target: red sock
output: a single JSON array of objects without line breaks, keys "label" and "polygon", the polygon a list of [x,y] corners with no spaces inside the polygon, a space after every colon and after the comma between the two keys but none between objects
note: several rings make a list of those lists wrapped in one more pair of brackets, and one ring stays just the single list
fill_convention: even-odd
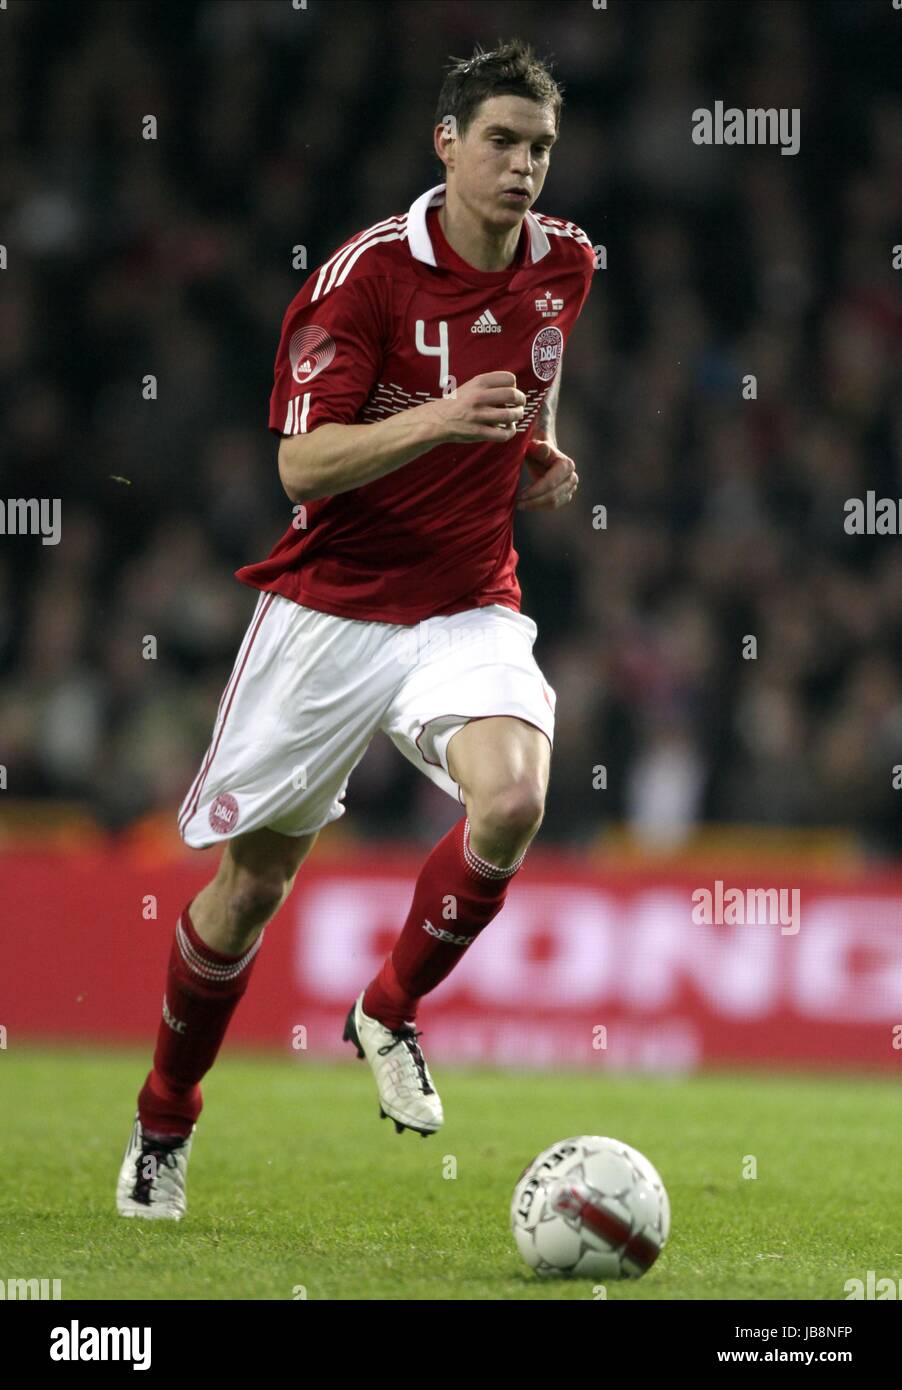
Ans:
[{"label": "red sock", "polygon": [[[502,908],[510,880],[523,863],[525,852],[513,866],[501,869],[476,855],[469,845],[469,822],[467,818],[457,823],[433,849],[418,877],[411,908],[397,943],[378,974],[364,992],[363,1011],[393,1030],[414,1021],[419,998],[434,989],[455,967],[466,949]],[[445,909],[449,897],[456,901],[456,918],[446,918]]]},{"label": "red sock", "polygon": [[138,1109],[142,1127],[155,1133],[187,1135],[200,1114],[203,1102],[199,1082],[214,1063],[233,1012],[245,991],[263,932],[246,952],[235,958],[213,950],[197,935],[187,906],[177,923],[167,971],[162,1020],[159,1027],[152,1068],[138,1097]]}]

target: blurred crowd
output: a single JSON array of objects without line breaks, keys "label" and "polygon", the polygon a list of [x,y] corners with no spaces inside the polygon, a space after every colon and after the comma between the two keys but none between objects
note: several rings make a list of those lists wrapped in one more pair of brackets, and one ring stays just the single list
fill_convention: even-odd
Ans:
[{"label": "blurred crowd", "polygon": [[[902,802],[892,771],[902,760],[902,550],[898,536],[848,535],[843,504],[868,492],[902,499],[902,270],[893,270],[893,245],[902,241],[902,18],[879,0],[680,0],[617,4],[318,0],[299,10],[281,0],[209,0],[171,5],[115,0],[66,5],[10,0],[0,50],[0,223],[9,261],[0,278],[1,496],[62,498],[62,544],[0,536],[0,761],[7,769],[6,797],[70,799],[116,830],[179,803],[194,775],[256,595],[231,577],[235,567],[266,555],[291,520],[266,419],[281,318],[305,273],[292,268],[292,247],[304,243],[312,270],[350,233],[400,210],[436,181],[430,130],[444,62],[518,33],[553,58],[566,91],[561,136],[538,210],[575,220],[608,255],[567,351],[557,436],[582,477],[576,502],[560,511],[517,515],[523,607],[540,626],[535,654],[558,696],[558,724],[544,838],[579,847],[609,822],[626,822],[647,845],[679,845],[699,822],[850,827],[875,854],[897,853]],[[346,824],[359,835],[434,838],[459,812],[380,735],[350,782]],[[719,99],[732,106],[800,108],[801,152],[692,144],[690,113]],[[157,118],[157,139],[141,138],[146,115]]]}]

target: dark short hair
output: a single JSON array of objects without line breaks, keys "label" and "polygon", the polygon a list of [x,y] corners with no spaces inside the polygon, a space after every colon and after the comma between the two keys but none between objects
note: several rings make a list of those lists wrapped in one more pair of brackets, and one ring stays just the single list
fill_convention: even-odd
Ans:
[{"label": "dark short hair", "polygon": [[434,125],[442,124],[449,115],[455,119],[459,135],[464,135],[475,117],[482,102],[498,95],[516,95],[549,107],[553,110],[556,133],[559,125],[564,89],[552,76],[549,63],[538,58],[528,44],[517,38],[499,45],[491,51],[483,51],[478,43],[470,59],[451,59],[438,99]]}]

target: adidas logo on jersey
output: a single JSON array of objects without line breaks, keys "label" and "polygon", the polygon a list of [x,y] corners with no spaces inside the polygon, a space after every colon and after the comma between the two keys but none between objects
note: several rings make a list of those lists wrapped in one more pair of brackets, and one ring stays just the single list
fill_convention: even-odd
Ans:
[{"label": "adidas logo on jersey", "polygon": [[503,330],[501,326],[497,321],[490,310],[486,309],[472,325],[470,331],[475,334],[492,333],[499,333]]}]

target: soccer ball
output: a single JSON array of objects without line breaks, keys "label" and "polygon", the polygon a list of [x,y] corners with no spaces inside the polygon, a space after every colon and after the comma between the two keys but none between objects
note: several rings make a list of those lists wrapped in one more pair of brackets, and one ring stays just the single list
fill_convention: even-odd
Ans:
[{"label": "soccer ball", "polygon": [[602,1279],[638,1278],[653,1264],[668,1238],[670,1223],[669,1199],[658,1172],[641,1153],[621,1141],[601,1136],[580,1136],[559,1141],[539,1154],[520,1175],[511,1204],[511,1227],[521,1256],[540,1275],[571,1275]]}]

